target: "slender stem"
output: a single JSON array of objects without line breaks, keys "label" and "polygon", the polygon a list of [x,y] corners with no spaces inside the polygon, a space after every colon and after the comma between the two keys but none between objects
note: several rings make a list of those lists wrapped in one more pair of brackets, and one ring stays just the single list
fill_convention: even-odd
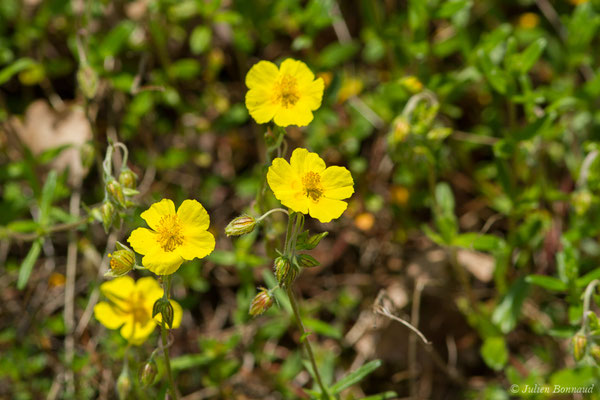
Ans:
[{"label": "slender stem", "polygon": [[258,223],[264,219],[266,217],[271,214],[275,212],[281,212],[286,214],[289,215],[289,212],[286,210],[282,208],[275,208],[268,211],[261,216],[257,219],[256,218],[256,223]]},{"label": "slender stem", "polygon": [[305,337],[306,331],[302,322],[298,307],[297,301],[294,294],[292,286],[287,286],[286,289],[292,308],[297,324],[301,334],[301,340],[307,353],[311,363],[314,373],[317,382],[321,389],[323,394],[328,394],[327,389],[323,383],[316,363],[310,342],[308,337]]},{"label": "slender stem", "polygon": [[33,241],[48,234],[64,231],[68,231],[76,228],[87,223],[89,218],[86,216],[76,221],[69,223],[63,223],[54,225],[50,227],[46,228],[41,232],[23,233],[12,231],[8,229],[0,229],[0,238],[13,238],[17,240],[24,241]]},{"label": "slender stem", "polygon": [[596,279],[591,282],[587,287],[584,293],[584,301],[583,318],[583,322],[582,322],[584,334],[589,334],[589,329],[587,325],[588,313],[590,309],[590,303],[594,288],[599,284],[600,284],[600,280]]},{"label": "slender stem", "polygon": [[286,256],[289,255],[289,251],[291,242],[292,232],[294,226],[294,222],[296,217],[296,213],[290,213],[288,219],[288,224],[287,228],[286,233],[284,248],[284,253]]},{"label": "slender stem", "polygon": [[[171,369],[168,346],[167,339],[167,330],[164,319],[161,319],[161,338],[162,342],[163,352],[169,385],[169,390],[171,393],[171,397],[175,400],[177,400],[177,392],[175,383]],[[168,299],[170,290],[171,280],[171,275],[164,276],[164,297]]]}]

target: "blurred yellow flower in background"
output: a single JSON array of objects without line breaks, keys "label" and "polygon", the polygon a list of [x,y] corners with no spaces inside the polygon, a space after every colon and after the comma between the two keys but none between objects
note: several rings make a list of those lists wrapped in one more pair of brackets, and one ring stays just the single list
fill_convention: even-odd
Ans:
[{"label": "blurred yellow flower in background", "polygon": [[536,27],[539,23],[540,19],[538,15],[534,13],[529,12],[523,14],[519,17],[518,24],[521,28],[528,29],[532,29]]},{"label": "blurred yellow flower in background", "polygon": [[250,114],[258,124],[266,123],[272,120],[279,126],[285,127],[289,125],[306,126],[313,120],[313,111],[320,107],[324,89],[324,83],[322,78],[315,79],[315,76],[305,63],[292,59],[285,59],[279,68],[271,62],[265,61],[260,61],[251,68],[246,76],[246,85],[249,89],[246,95],[246,105]]},{"label": "blurred yellow flower in background", "polygon": [[[158,282],[153,277],[144,277],[135,282],[130,276],[123,276],[104,283],[100,285],[100,291],[107,298],[109,302],[99,302],[94,308],[94,315],[104,326],[110,329],[120,329],[120,335],[132,344],[138,345],[143,343],[161,321],[160,314],[152,319],[152,311],[155,301],[163,296],[163,290]],[[177,302],[170,300],[173,310],[173,328],[177,328],[181,324],[182,308]]]},{"label": "blurred yellow flower in background", "polygon": [[176,212],[173,202],[167,198],[153,205],[140,215],[152,229],[138,228],[131,233],[128,241],[135,251],[143,255],[142,264],[149,270],[158,275],[168,275],[174,273],[185,260],[191,260],[197,257],[202,258],[211,253],[215,246],[215,237],[207,230],[210,223],[209,215],[201,204],[195,200],[185,200]]},{"label": "blurred yellow flower in background", "polygon": [[303,148],[294,149],[289,164],[284,158],[276,158],[268,169],[267,180],[276,197],[284,205],[297,212],[308,214],[324,223],[340,217],[347,207],[347,203],[341,200],[348,198],[354,193],[352,174],[345,168],[337,166],[326,167],[325,163],[316,153],[312,153]]}]

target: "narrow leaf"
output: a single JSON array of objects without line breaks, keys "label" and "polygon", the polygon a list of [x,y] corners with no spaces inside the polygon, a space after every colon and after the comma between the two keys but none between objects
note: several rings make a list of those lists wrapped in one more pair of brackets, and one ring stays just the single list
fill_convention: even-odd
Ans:
[{"label": "narrow leaf", "polygon": [[42,246],[42,240],[37,238],[33,243],[26,257],[22,263],[20,268],[19,273],[17,284],[17,289],[21,290],[25,287],[27,283],[33,268],[40,254]]},{"label": "narrow leaf", "polygon": [[330,388],[333,394],[338,394],[343,390],[359,382],[376,369],[380,367],[382,363],[380,360],[373,360],[347,375],[340,380]]}]

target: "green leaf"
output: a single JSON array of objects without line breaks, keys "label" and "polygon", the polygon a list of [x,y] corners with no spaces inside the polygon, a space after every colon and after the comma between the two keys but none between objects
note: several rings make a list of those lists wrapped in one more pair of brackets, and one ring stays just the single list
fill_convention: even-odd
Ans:
[{"label": "green leaf", "polygon": [[521,73],[526,73],[532,68],[539,58],[543,52],[546,46],[547,42],[545,38],[541,37],[532,43],[520,54],[519,59],[519,68]]},{"label": "green leaf", "polygon": [[327,323],[317,319],[309,318],[304,318],[304,324],[306,328],[318,334],[325,336],[331,337],[337,339],[341,339],[342,333],[340,329]]},{"label": "green leaf", "polygon": [[471,5],[471,0],[450,0],[448,1],[444,1],[441,6],[438,10],[436,14],[437,18],[448,18],[453,16],[457,13],[461,11],[465,8]]},{"label": "green leaf", "polygon": [[57,183],[57,174],[55,170],[51,170],[48,174],[42,190],[40,202],[40,217],[39,219],[40,225],[45,226],[48,224],[50,215],[50,209],[53,199]]},{"label": "green leaf", "polygon": [[461,234],[455,237],[452,243],[455,246],[461,247],[463,248],[481,251],[487,251],[491,252],[506,249],[506,242],[502,239],[493,235],[474,233],[476,232],[468,232],[470,233]]},{"label": "green leaf", "polygon": [[567,284],[560,280],[556,278],[549,276],[544,275],[532,274],[533,275],[528,275],[525,279],[526,282],[545,288],[545,289],[562,292],[568,290]]},{"label": "green leaf", "polygon": [[20,58],[8,66],[0,70],[0,85],[4,84],[11,79],[14,75],[31,66],[36,64],[35,61],[29,58]]},{"label": "green leaf", "polygon": [[102,59],[104,58],[117,55],[129,38],[135,28],[135,24],[127,19],[121,22],[106,35],[98,47],[98,53]]},{"label": "green leaf", "polygon": [[392,391],[389,391],[382,393],[365,397],[359,400],[381,400],[394,399],[398,398],[398,394],[396,392]]},{"label": "green leaf", "polygon": [[7,225],[8,230],[15,232],[26,233],[31,232],[35,232],[39,228],[39,224],[32,220],[16,220],[18,221],[13,221]]},{"label": "green leaf", "polygon": [[523,279],[518,279],[510,288],[492,314],[492,322],[499,327],[501,331],[505,334],[509,332],[515,327],[521,312],[522,305],[529,291],[529,284]]},{"label": "green leaf", "polygon": [[501,370],[506,364],[508,360],[508,352],[505,340],[502,336],[498,336],[496,337],[492,337],[485,339],[482,346],[480,350],[482,357],[486,364],[491,368],[497,371]]},{"label": "green leaf", "polygon": [[192,32],[190,36],[190,49],[192,54],[196,55],[200,54],[204,52],[209,48],[212,38],[212,32],[210,27],[201,25],[196,27]]},{"label": "green leaf", "polygon": [[350,373],[345,376],[333,385],[330,389],[332,394],[337,394],[349,387],[359,382],[376,369],[380,367],[383,363],[379,360],[373,360],[357,369],[357,370]]},{"label": "green leaf", "polygon": [[498,92],[501,94],[506,94],[508,86],[508,79],[505,73],[499,67],[494,64],[487,53],[482,49],[480,49],[477,54],[478,59],[480,68],[486,77],[491,86]]},{"label": "green leaf", "polygon": [[579,288],[585,287],[591,282],[596,279],[600,279],[600,268],[597,268],[592,271],[584,275],[576,280],[576,286]]},{"label": "green leaf", "polygon": [[333,68],[352,58],[358,51],[360,47],[357,43],[347,43],[343,44],[339,43],[333,43],[324,48],[320,53],[317,63],[323,68],[328,69]]},{"label": "green leaf", "polygon": [[41,251],[42,245],[42,239],[36,239],[33,243],[27,255],[23,261],[19,270],[17,285],[17,289],[21,290],[25,287],[27,283],[35,263],[39,257]]},{"label": "green leaf", "polygon": [[171,367],[173,371],[179,371],[192,368],[197,368],[205,366],[209,364],[213,359],[212,355],[202,354],[187,354],[171,359]]}]

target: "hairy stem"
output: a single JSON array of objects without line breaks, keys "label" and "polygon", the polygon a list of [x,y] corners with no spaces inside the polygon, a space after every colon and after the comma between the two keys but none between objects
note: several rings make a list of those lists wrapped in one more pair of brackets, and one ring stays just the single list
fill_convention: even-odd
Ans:
[{"label": "hairy stem", "polygon": [[[169,386],[169,390],[173,399],[177,400],[177,392],[176,387],[171,369],[169,353],[167,339],[167,328],[164,319],[161,319],[161,336],[163,352],[167,374]],[[164,276],[164,297],[169,299],[170,288],[171,284],[171,275]]]}]

